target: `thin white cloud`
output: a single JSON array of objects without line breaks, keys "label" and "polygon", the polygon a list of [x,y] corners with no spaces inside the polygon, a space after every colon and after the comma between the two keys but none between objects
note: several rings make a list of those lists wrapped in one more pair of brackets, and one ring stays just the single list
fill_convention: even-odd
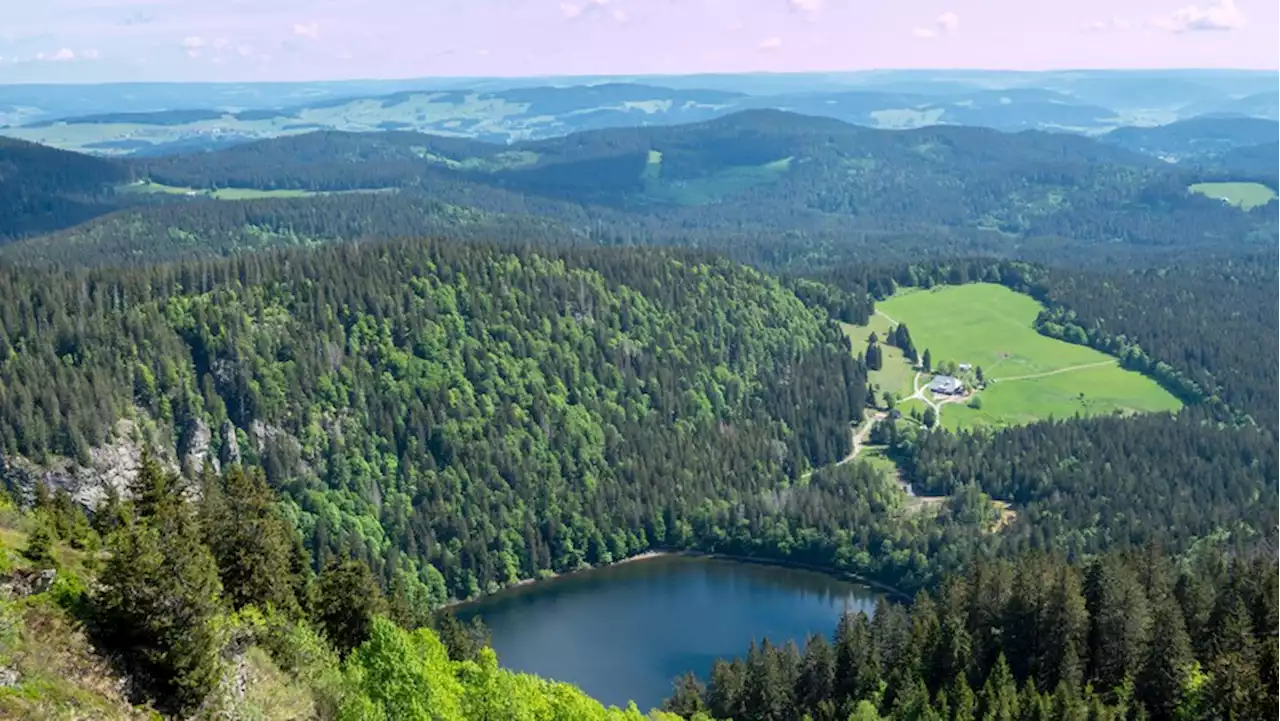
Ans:
[{"label": "thin white cloud", "polygon": [[182,44],[186,51],[187,56],[191,58],[196,58],[200,57],[203,49],[207,43],[201,36],[188,36],[183,39]]},{"label": "thin white cloud", "polygon": [[934,39],[946,35],[953,35],[958,31],[960,24],[960,17],[955,12],[947,11],[936,17],[932,27],[915,27],[912,31],[913,36],[920,39]]},{"label": "thin white cloud", "polygon": [[1127,31],[1133,26],[1128,20],[1118,17],[1114,17],[1108,20],[1099,20],[1091,23],[1082,29],[1086,32],[1096,32]]},{"label": "thin white cloud", "polygon": [[69,48],[60,48],[51,58],[53,61],[67,61],[74,60],[76,57],[75,53]]},{"label": "thin white cloud", "polygon": [[91,48],[84,50],[79,54],[81,58],[89,60],[96,60],[100,58],[100,52],[96,49]]},{"label": "thin white cloud", "polygon": [[483,57],[490,55],[490,50],[483,48],[476,50],[475,54],[478,56]]},{"label": "thin white cloud", "polygon": [[252,46],[248,45],[240,45],[236,47],[236,51],[239,55],[243,57],[247,57],[253,54],[253,50]]},{"label": "thin white cloud", "polygon": [[1235,0],[1212,0],[1206,7],[1188,6],[1179,9],[1170,16],[1156,21],[1158,27],[1174,33],[1205,31],[1229,31],[1242,27],[1246,20],[1236,5]]},{"label": "thin white cloud", "polygon": [[771,37],[762,41],[759,46],[760,50],[771,51],[779,49],[783,46],[783,40],[779,37]]},{"label": "thin white cloud", "polygon": [[560,3],[559,7],[562,14],[565,18],[571,20],[576,19],[595,10],[602,8],[610,4],[611,0],[587,0],[581,3],[565,2]]},{"label": "thin white cloud", "polygon": [[812,13],[816,13],[822,10],[825,5],[825,0],[787,0],[790,9],[797,12]]},{"label": "thin white cloud", "polygon": [[308,24],[296,23],[293,27],[293,33],[298,36],[308,38],[314,40],[319,38],[320,34],[318,23],[312,22]]}]

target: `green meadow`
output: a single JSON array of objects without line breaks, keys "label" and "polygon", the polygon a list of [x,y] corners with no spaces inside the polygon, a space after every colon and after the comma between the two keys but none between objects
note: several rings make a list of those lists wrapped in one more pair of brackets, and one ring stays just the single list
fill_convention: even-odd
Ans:
[{"label": "green meadow", "polygon": [[884,315],[873,314],[865,326],[841,323],[842,330],[849,338],[855,355],[865,353],[869,335],[874,332],[880,341],[883,359],[883,369],[869,372],[869,379],[873,388],[881,392],[890,391],[904,398],[912,393],[913,372],[900,349],[887,345],[883,342],[893,324]]},{"label": "green meadow", "polygon": [[1034,321],[1042,307],[1036,300],[995,284],[972,284],[905,291],[877,305],[878,310],[893,321],[906,324],[920,353],[929,348],[934,365],[946,360],[981,367],[988,382],[986,389],[977,392],[982,408],[976,410],[960,403],[941,405],[941,423],[950,428],[1023,424],[1046,418],[1126,412],[1172,411],[1182,404],[1154,381],[1138,373],[1122,369],[1115,358],[1092,349],[1043,336],[1034,329]]},{"label": "green meadow", "polygon": [[377,189],[321,192],[292,189],[267,190],[248,188],[235,188],[203,189],[165,185],[148,181],[141,181],[120,187],[123,192],[208,197],[220,200],[247,200],[273,198],[295,198],[322,195],[330,195],[365,192],[386,192],[394,189]]},{"label": "green meadow", "polygon": [[1227,202],[1232,205],[1247,210],[1264,205],[1277,197],[1276,192],[1267,186],[1258,183],[1248,182],[1208,182],[1190,185],[1188,189],[1192,192]]}]

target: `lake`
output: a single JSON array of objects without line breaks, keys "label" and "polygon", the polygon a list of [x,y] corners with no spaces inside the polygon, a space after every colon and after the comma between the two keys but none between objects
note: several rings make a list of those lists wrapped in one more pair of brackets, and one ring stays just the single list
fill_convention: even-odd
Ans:
[{"label": "lake", "polygon": [[634,699],[643,712],[657,706],[671,693],[674,677],[692,670],[705,680],[715,658],[744,655],[753,639],[767,637],[776,644],[793,638],[800,646],[811,632],[830,635],[844,609],[872,612],[881,592],[815,572],[720,559],[679,556],[661,556],[565,576],[510,589],[457,609],[457,616],[465,621],[479,614],[492,633],[492,644],[503,667],[574,684],[607,705],[623,705]]}]

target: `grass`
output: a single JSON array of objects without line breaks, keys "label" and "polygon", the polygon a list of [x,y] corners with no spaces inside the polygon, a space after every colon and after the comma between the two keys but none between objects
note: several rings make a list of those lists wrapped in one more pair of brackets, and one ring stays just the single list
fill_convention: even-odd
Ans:
[{"label": "grass", "polygon": [[275,198],[294,198],[353,193],[386,192],[394,190],[390,188],[382,189],[367,189],[321,192],[293,189],[266,190],[249,188],[223,188],[212,190],[166,185],[149,181],[141,181],[120,187],[125,192],[151,194],[165,194],[189,196],[210,197],[220,200],[245,200]]},{"label": "grass", "polygon": [[1218,199],[1245,210],[1264,205],[1277,197],[1276,191],[1262,184],[1249,182],[1208,182],[1190,185],[1188,189],[1192,192],[1200,194],[1210,198]]},{"label": "grass", "polygon": [[865,353],[868,337],[873,331],[879,337],[883,363],[881,370],[869,371],[869,380],[872,386],[881,392],[888,391],[896,393],[900,399],[912,395],[912,379],[914,374],[900,349],[888,345],[883,342],[893,324],[882,314],[873,314],[867,324],[863,326],[841,323],[841,328],[851,341],[854,355]]},{"label": "grass", "polygon": [[[1119,367],[1117,360],[1096,350],[1040,335],[1032,325],[1042,306],[1033,299],[996,284],[969,284],[903,292],[878,305],[879,311],[908,327],[918,351],[930,350],[934,365],[946,360],[981,366],[988,381],[987,389],[976,392],[983,406],[977,410],[960,403],[941,406],[941,423],[948,428],[1023,424],[1052,417],[1177,410],[1181,403],[1151,379]],[[904,415],[914,407],[924,410],[918,401],[898,405]]]}]

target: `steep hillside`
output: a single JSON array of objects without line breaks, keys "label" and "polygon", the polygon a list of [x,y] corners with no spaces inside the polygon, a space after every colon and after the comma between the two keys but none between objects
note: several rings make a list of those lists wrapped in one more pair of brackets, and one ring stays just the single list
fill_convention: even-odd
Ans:
[{"label": "steep hillside", "polygon": [[99,215],[113,207],[113,186],[127,177],[127,170],[118,164],[93,157],[0,137],[0,242],[10,238],[63,228]]},{"label": "steep hillside", "polygon": [[[78,475],[57,473],[67,458],[91,465],[97,448],[121,440],[115,420],[125,418],[191,471],[210,461],[243,458],[264,466],[272,482],[289,487],[291,513],[319,555],[351,552],[387,573],[400,566],[430,587],[435,601],[466,597],[549,570],[564,571],[668,544],[682,546],[720,538],[742,511],[761,521],[787,510],[771,495],[812,467],[840,459],[849,451],[849,422],[860,418],[865,399],[865,373],[836,326],[801,302],[798,289],[725,261],[648,251],[506,252],[486,246],[417,241],[252,255],[241,260],[72,277],[6,268],[0,288],[5,334],[0,352],[0,448],[35,475],[51,469],[62,484],[83,485]],[[870,529],[878,525],[866,507],[851,506],[812,522]],[[871,561],[889,577],[920,573],[888,557]],[[867,312],[864,298],[829,303],[848,315]],[[875,533],[898,534],[892,524]]]}]

